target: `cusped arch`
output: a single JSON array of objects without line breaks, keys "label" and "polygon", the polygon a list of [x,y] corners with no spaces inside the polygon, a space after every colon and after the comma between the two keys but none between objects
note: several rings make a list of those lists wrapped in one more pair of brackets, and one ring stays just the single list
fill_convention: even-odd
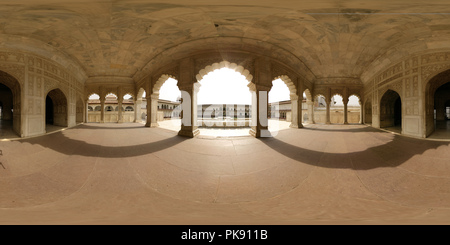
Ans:
[{"label": "cusped arch", "polygon": [[99,100],[100,98],[100,97],[99,93],[95,92],[89,92],[91,93],[87,93],[86,101],[87,100],[89,100],[92,95],[96,95],[99,96]]},{"label": "cusped arch", "polygon": [[308,101],[312,101],[313,99],[312,94],[309,88],[306,88],[303,92],[304,94],[305,92],[306,98]]},{"label": "cusped arch", "polygon": [[155,83],[152,90],[152,93],[159,93],[159,91],[163,84],[170,78],[177,80],[175,76],[168,74],[164,74],[159,77],[159,78]]},{"label": "cusped arch", "polygon": [[223,61],[219,63],[214,63],[211,65],[209,65],[199,71],[199,72],[196,76],[197,81],[201,81],[205,75],[206,75],[218,69],[227,68],[239,73],[243,75],[247,81],[251,83],[253,79],[253,77],[250,72],[250,71],[246,69],[242,66],[238,65],[235,63],[231,63],[227,61]]},{"label": "cusped arch", "polygon": [[272,80],[276,80],[279,79],[283,81],[286,85],[288,88],[290,92],[291,97],[297,95],[297,89],[294,83],[288,75],[281,75],[276,77]]},{"label": "cusped arch", "polygon": [[117,100],[119,97],[116,92],[114,92],[110,90],[108,90],[105,94],[105,98],[109,96],[110,95],[114,95],[116,98]]},{"label": "cusped arch", "polygon": [[362,104],[362,99],[360,95],[355,93],[353,93],[349,95],[347,99],[350,99],[350,97],[354,96],[358,98],[358,101],[361,106]]},{"label": "cusped arch", "polygon": [[135,99],[137,100],[143,97],[145,92],[146,95],[147,93],[144,88],[143,89],[142,87],[138,89],[137,95]]}]

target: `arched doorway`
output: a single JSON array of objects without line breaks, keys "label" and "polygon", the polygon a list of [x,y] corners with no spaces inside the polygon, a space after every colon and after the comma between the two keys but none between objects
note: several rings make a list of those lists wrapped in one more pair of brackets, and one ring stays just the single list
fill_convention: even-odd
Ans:
[{"label": "arched doorway", "polygon": [[361,116],[362,116],[361,112],[362,108],[361,103],[362,103],[360,99],[357,95],[351,95],[350,97],[349,95],[347,106],[347,122],[350,124],[360,124],[362,123],[362,119]]},{"label": "arched doorway", "polygon": [[146,119],[146,127],[158,127],[173,131],[179,132],[181,128],[181,92],[178,86],[178,81],[171,75],[164,74],[158,79],[151,92],[153,93],[149,96],[146,95],[145,91],[139,91],[147,98],[142,98],[146,109],[143,114]]},{"label": "arched doorway", "polygon": [[252,99],[252,95],[248,86],[250,82],[246,78],[243,74],[225,66],[209,72],[199,81],[200,87],[197,96],[197,120],[200,132],[200,135],[215,136],[235,136],[250,135],[249,132],[251,124]]},{"label": "arched doorway", "polygon": [[45,115],[46,131],[47,132],[53,131],[62,127],[68,127],[68,119],[67,100],[65,94],[59,89],[54,89],[47,93],[46,100],[46,111]]},{"label": "arched doorway", "polygon": [[302,114],[303,112],[302,120],[303,118],[303,123],[313,124],[314,122],[314,112],[313,114],[314,106],[314,101],[313,101],[311,93],[309,89],[305,89],[303,93]]},{"label": "arched doorway", "polygon": [[433,108],[434,108],[433,112],[434,116],[433,115],[434,123],[434,131],[430,135],[431,138],[446,139],[450,139],[450,82],[448,82],[438,87],[434,93],[433,98]]},{"label": "arched doorway", "polygon": [[21,90],[19,82],[12,76],[5,72],[0,71],[0,96],[1,112],[0,127],[1,131],[0,138],[11,138],[23,135],[22,134],[21,119]]},{"label": "arched doorway", "polygon": [[396,92],[392,90],[388,90],[382,97],[380,103],[380,128],[386,128],[386,129],[394,132],[401,133],[402,129],[402,107],[400,95]]},{"label": "arched doorway", "polygon": [[336,94],[331,98],[330,111],[330,122],[333,124],[343,124],[344,122],[344,109],[343,98],[340,94]]},{"label": "arched doorway", "polygon": [[303,100],[297,97],[296,91],[291,91],[288,85],[292,84],[292,81],[286,76],[281,76],[281,77],[272,81],[272,87],[268,94],[269,104],[268,109],[269,125],[269,129],[273,135],[273,133],[279,130],[288,128],[292,125],[298,125],[297,118],[297,112],[298,114],[297,105],[298,107],[297,99]]},{"label": "arched doorway", "polygon": [[326,122],[326,110],[327,104],[325,96],[319,94],[314,97],[313,109],[314,117],[313,119],[315,124],[316,123],[321,124],[325,124]]}]

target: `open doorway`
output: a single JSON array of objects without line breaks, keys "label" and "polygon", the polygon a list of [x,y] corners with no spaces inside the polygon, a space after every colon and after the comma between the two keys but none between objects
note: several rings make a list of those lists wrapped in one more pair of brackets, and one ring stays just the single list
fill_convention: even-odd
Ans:
[{"label": "open doorway", "polygon": [[235,70],[224,67],[210,72],[204,76],[199,82],[201,86],[197,95],[197,120],[200,132],[200,135],[217,137],[232,136],[249,136],[252,115],[252,95],[248,87],[249,83],[245,76]]}]

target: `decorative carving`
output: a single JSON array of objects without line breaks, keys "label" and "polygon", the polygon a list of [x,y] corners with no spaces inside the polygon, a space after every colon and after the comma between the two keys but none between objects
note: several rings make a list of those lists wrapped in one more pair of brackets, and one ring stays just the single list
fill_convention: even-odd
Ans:
[{"label": "decorative carving", "polygon": [[441,71],[443,71],[449,69],[450,69],[450,64],[446,63],[447,64],[439,64],[427,66],[423,66],[422,69],[422,81],[428,81],[428,79],[432,76],[430,75],[435,75]]},{"label": "decorative carving", "polygon": [[450,53],[448,52],[438,52],[440,53],[435,53],[422,55],[422,65],[428,64],[431,63],[448,61],[450,57]]},{"label": "decorative carving", "polygon": [[418,80],[418,76],[413,76],[413,80],[412,84],[413,83],[412,87],[413,91],[413,96],[418,96],[419,94]]},{"label": "decorative carving", "polygon": [[405,96],[408,97],[406,98],[411,97],[411,79],[409,78],[405,78]]},{"label": "decorative carving", "polygon": [[33,112],[34,107],[33,109],[34,105],[34,100],[33,98],[29,98],[28,101],[28,109],[27,113],[31,115],[35,114]]},{"label": "decorative carving", "polygon": [[378,86],[382,86],[392,81],[401,77],[402,77],[402,76],[401,72],[400,74],[398,74],[388,79],[384,80],[384,81],[379,83]]},{"label": "decorative carving", "polygon": [[15,77],[22,86],[25,79],[25,66],[16,64],[7,64],[9,63],[4,64],[0,63],[0,70],[5,72]]},{"label": "decorative carving", "polygon": [[35,103],[36,105],[36,113],[37,115],[41,115],[42,114],[42,110],[41,99],[36,99]]},{"label": "decorative carving", "polygon": [[34,88],[34,81],[33,83],[34,77],[30,76],[28,80],[28,94],[29,96],[33,96]]}]

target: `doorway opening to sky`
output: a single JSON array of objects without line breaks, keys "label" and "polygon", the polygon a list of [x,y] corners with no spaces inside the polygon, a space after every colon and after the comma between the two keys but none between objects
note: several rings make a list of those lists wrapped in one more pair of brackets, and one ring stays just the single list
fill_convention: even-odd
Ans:
[{"label": "doorway opening to sky", "polygon": [[269,117],[268,124],[269,131],[273,134],[279,130],[283,129],[288,128],[291,123],[292,119],[292,105],[290,96],[291,92],[285,82],[280,78],[279,78],[272,81],[272,87],[268,94],[269,105],[269,109],[268,116]]},{"label": "doorway opening to sky", "polygon": [[167,77],[167,79],[158,90],[158,88],[154,88],[153,95],[158,95],[157,108],[156,106],[157,111],[156,120],[158,127],[167,129],[178,132],[181,128],[181,92],[177,85],[178,81],[171,77]]},{"label": "doorway opening to sky", "polygon": [[205,75],[199,82],[201,86],[197,95],[197,119],[200,135],[220,137],[227,136],[248,136],[250,131],[252,107],[252,96],[248,86],[249,82],[241,73],[225,67],[213,71]]}]

